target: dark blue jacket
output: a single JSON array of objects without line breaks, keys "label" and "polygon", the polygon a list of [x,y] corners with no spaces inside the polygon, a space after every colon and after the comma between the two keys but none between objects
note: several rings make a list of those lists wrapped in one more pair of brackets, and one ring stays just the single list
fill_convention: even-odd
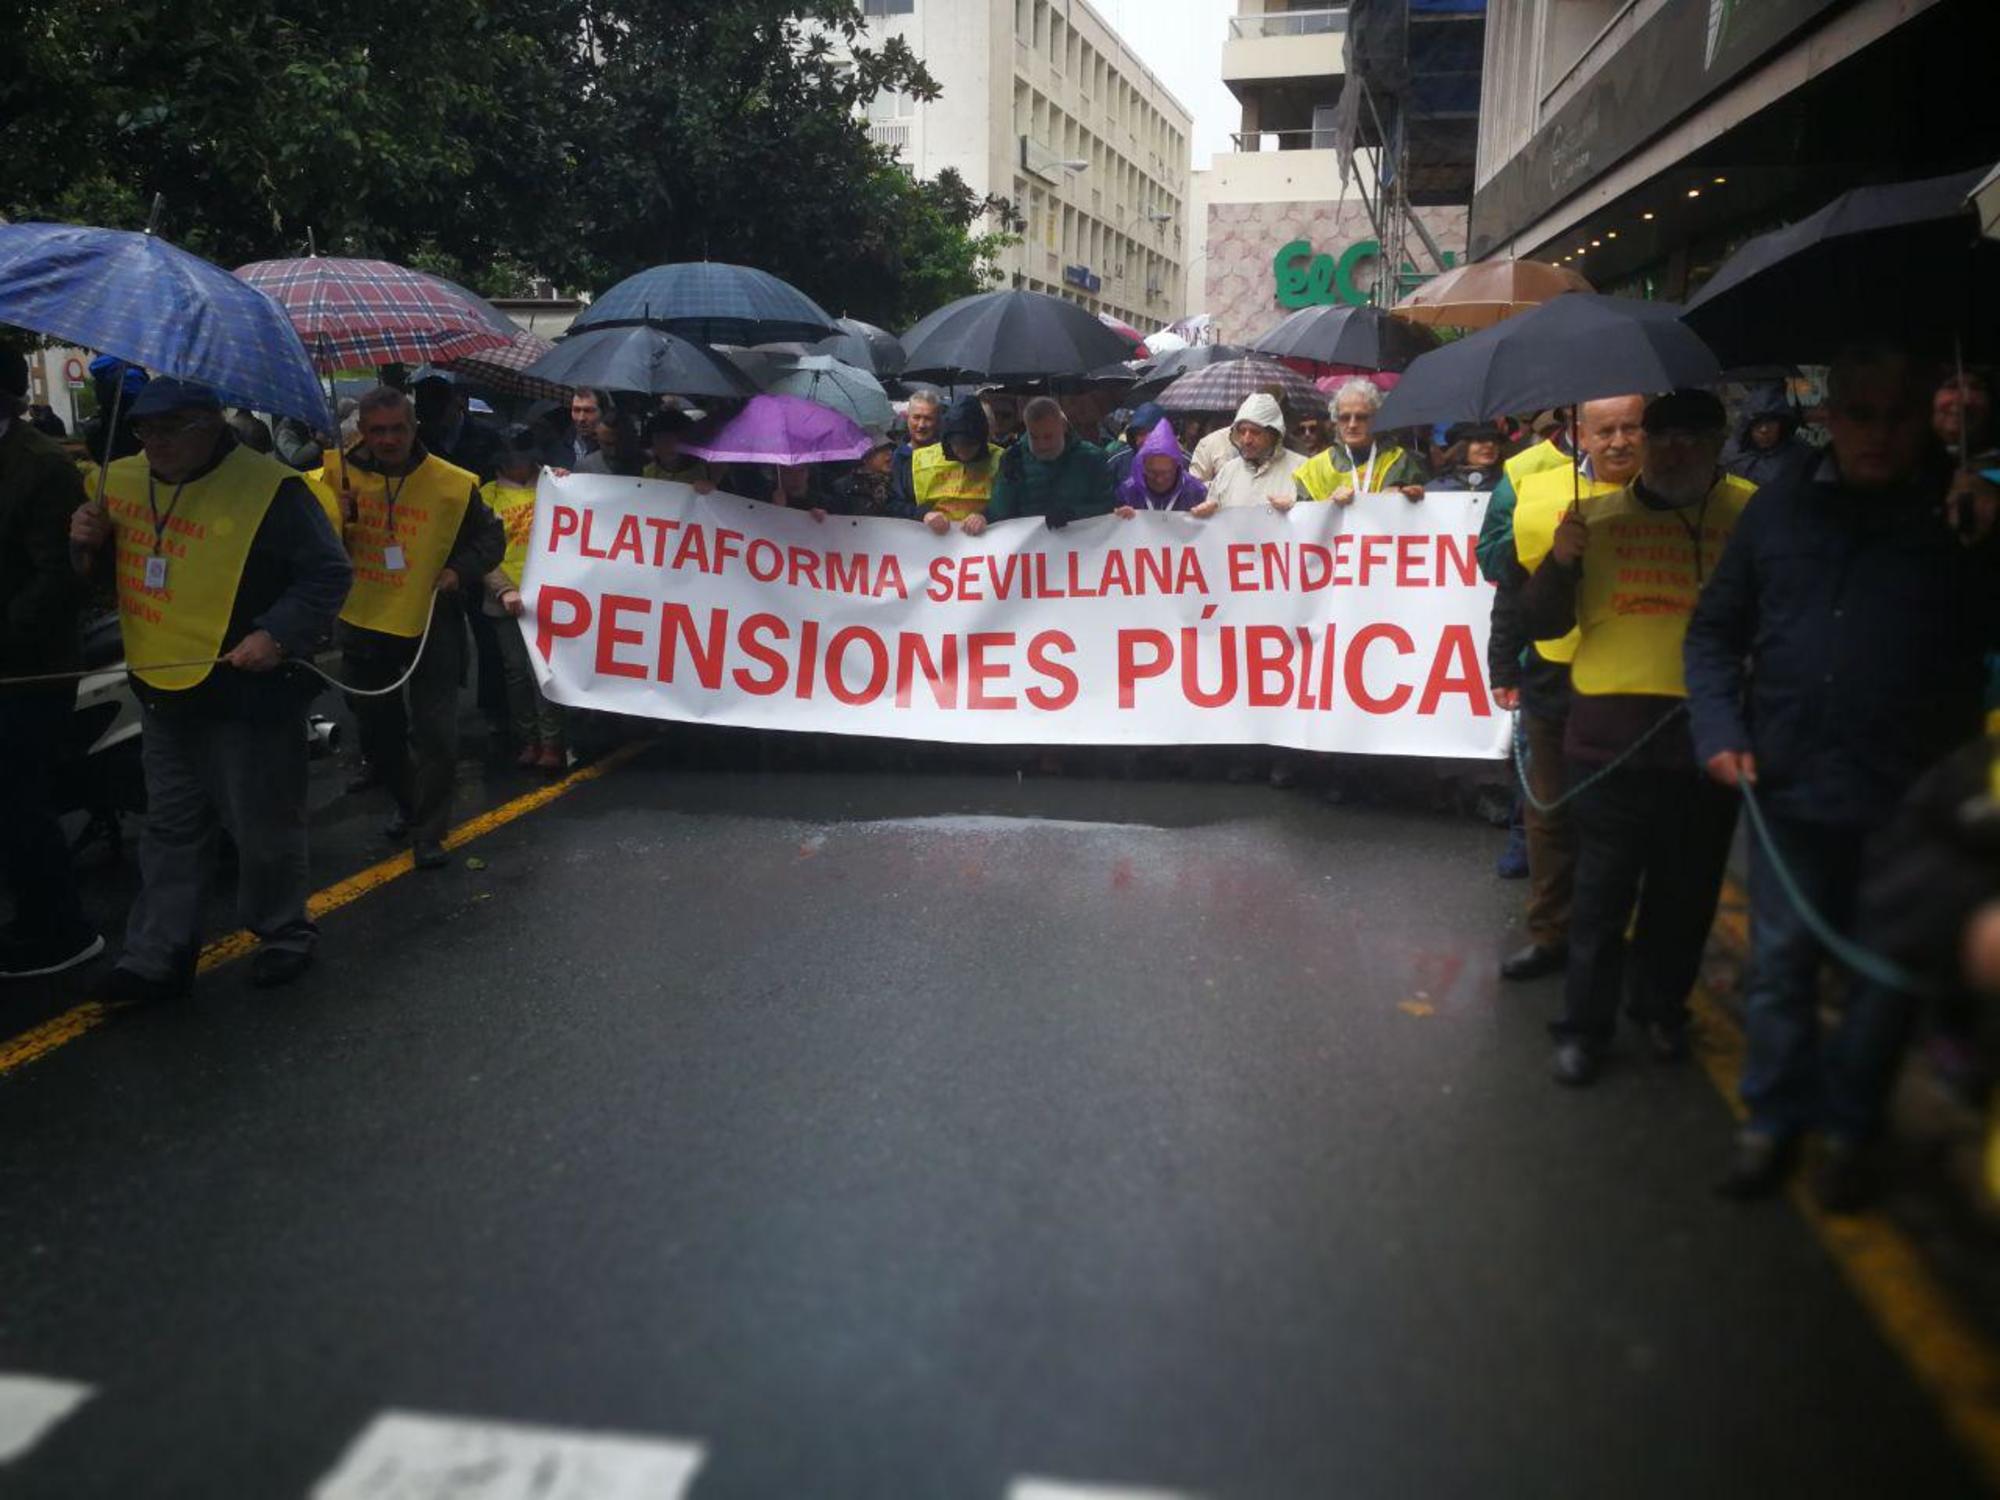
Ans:
[{"label": "dark blue jacket", "polygon": [[1943,520],[1940,477],[1896,492],[1844,488],[1830,456],[1811,472],[1756,492],[1696,606],[1685,640],[1685,662],[1695,753],[1701,761],[1724,750],[1752,750],[1757,757],[1760,794],[1773,811],[1802,820],[1866,830],[1884,823],[1920,772],[1981,729],[1982,659],[2000,639],[2000,570],[1993,541],[1968,549]]}]

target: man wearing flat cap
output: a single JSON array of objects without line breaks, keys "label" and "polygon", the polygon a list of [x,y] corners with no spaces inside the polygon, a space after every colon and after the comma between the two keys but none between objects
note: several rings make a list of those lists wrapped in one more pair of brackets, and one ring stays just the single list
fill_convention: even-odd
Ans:
[{"label": "man wearing flat cap", "polygon": [[1557,530],[1549,556],[1524,586],[1523,610],[1530,633],[1539,641],[1578,632],[1571,670],[1573,697],[1563,743],[1571,774],[1578,849],[1562,1018],[1550,1027],[1557,1041],[1553,1070],[1557,1082],[1574,1086],[1594,1081],[1616,1029],[1621,1000],[1658,1061],[1679,1061],[1688,1054],[1688,1001],[1717,904],[1736,813],[1735,800],[1700,773],[1683,709],[1688,692],[1681,659],[1688,621],[1755,488],[1719,468],[1727,417],[1718,398],[1692,389],[1654,398],[1644,410],[1645,454],[1636,479],[1578,501]]},{"label": "man wearing flat cap", "polygon": [[238,849],[238,915],[262,943],[252,963],[252,983],[267,987],[295,979],[309,964],[318,931],[308,916],[306,705],[319,689],[319,681],[297,665],[328,640],[352,571],[318,501],[298,473],[236,441],[214,392],[166,376],[147,383],[130,406],[131,427],[142,451],[108,466],[103,504],[86,502],[71,517],[70,538],[79,570],[114,570],[126,657],[145,716],[142,756],[149,808],[139,854],[142,883],[106,999],[132,1005],[176,998],[190,988],[202,932],[202,902],[219,829],[227,829]]}]

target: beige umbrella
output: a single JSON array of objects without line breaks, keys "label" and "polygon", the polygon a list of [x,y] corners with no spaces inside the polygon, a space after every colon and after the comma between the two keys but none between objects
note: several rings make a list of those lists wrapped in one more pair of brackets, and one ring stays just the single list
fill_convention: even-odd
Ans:
[{"label": "beige umbrella", "polygon": [[1391,309],[1395,316],[1424,325],[1446,325],[1472,329],[1485,328],[1571,291],[1593,292],[1593,286],[1579,273],[1560,267],[1523,258],[1472,263],[1446,272],[1424,284]]}]

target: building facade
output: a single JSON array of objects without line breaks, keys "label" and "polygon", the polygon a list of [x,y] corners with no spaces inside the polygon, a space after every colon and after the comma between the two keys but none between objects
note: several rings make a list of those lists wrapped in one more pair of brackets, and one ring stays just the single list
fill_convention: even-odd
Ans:
[{"label": "building facade", "polygon": [[[1240,0],[1219,46],[1223,79],[1242,108],[1230,151],[1216,154],[1207,170],[1196,173],[1193,194],[1197,221],[1192,260],[1199,273],[1191,291],[1189,312],[1209,314],[1217,342],[1247,343],[1292,310],[1318,303],[1361,305],[1377,300],[1382,258],[1379,233],[1359,179],[1380,180],[1381,155],[1364,140],[1356,161],[1356,176],[1343,185],[1334,127],[1346,76],[1347,8],[1297,0]],[[1410,210],[1447,261],[1461,257],[1466,242],[1465,204],[1430,202]]]},{"label": "building facade", "polygon": [[941,97],[928,103],[891,93],[878,97],[870,111],[870,133],[919,178],[954,168],[974,190],[1009,198],[1025,228],[1001,262],[1013,285],[1066,297],[1150,333],[1185,311],[1191,116],[1085,0],[863,0],[872,39],[902,37],[940,85]]},{"label": "building facade", "polygon": [[[1513,0],[1490,0],[1470,246],[1474,257],[1527,256],[1576,268],[1600,290],[1683,301],[1745,240],[1810,212],[1850,187],[1987,166],[2000,154],[2000,116],[1976,103],[1991,88],[1989,35],[2000,8],[1989,0]],[[1920,274],[1920,268],[1884,266],[1883,276]]]}]

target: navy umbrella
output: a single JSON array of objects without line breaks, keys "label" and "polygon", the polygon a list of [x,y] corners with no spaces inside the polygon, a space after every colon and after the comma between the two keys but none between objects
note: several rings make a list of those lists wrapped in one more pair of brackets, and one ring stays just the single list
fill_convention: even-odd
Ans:
[{"label": "navy umbrella", "polygon": [[151,234],[53,223],[0,224],[0,322],[57,338],[211,389],[226,403],[302,419],[317,429],[330,426],[327,401],[299,335],[282,306],[225,270]]},{"label": "navy umbrella", "polygon": [[893,334],[884,329],[857,319],[843,317],[836,320],[839,332],[813,346],[813,352],[832,356],[852,366],[869,371],[879,379],[896,377],[902,373],[906,362],[903,345]]},{"label": "navy umbrella", "polygon": [[1829,362],[1844,344],[1887,341],[1917,353],[1947,356],[1960,347],[1969,359],[2000,353],[2000,297],[2000,243],[1981,238],[1977,219],[1967,200],[1983,176],[1978,169],[1937,178],[1854,189],[1794,224],[1750,240],[1725,262],[1686,307],[1684,319],[1729,364]]},{"label": "navy umbrella", "polygon": [[1055,376],[1078,376],[1130,357],[1131,344],[1079,305],[1051,295],[1025,290],[1005,290],[969,295],[932,312],[906,332],[902,340],[906,356],[905,379],[980,380],[995,383],[1019,383]]},{"label": "navy umbrella", "polygon": [[527,367],[524,374],[562,386],[644,393],[710,397],[747,397],[757,393],[757,385],[722,355],[704,345],[654,327],[639,325],[573,331],[562,339],[548,353]]},{"label": "navy umbrella", "polygon": [[1385,430],[1524,413],[1593,399],[1715,384],[1722,369],[1705,343],[1680,318],[1682,308],[1674,304],[1573,292],[1423,355],[1410,364],[1378,413],[1377,426]]},{"label": "navy umbrella", "polygon": [[1297,310],[1253,340],[1249,348],[1262,355],[1302,359],[1372,371],[1402,371],[1418,356],[1438,347],[1438,339],[1430,330],[1397,317],[1378,307],[1318,305]]},{"label": "navy umbrella", "polygon": [[749,345],[779,341],[815,342],[836,332],[835,321],[816,302],[782,279],[755,268],[712,262],[689,262],[656,266],[624,279],[605,292],[571,324],[572,331],[646,323],[701,343]]}]

